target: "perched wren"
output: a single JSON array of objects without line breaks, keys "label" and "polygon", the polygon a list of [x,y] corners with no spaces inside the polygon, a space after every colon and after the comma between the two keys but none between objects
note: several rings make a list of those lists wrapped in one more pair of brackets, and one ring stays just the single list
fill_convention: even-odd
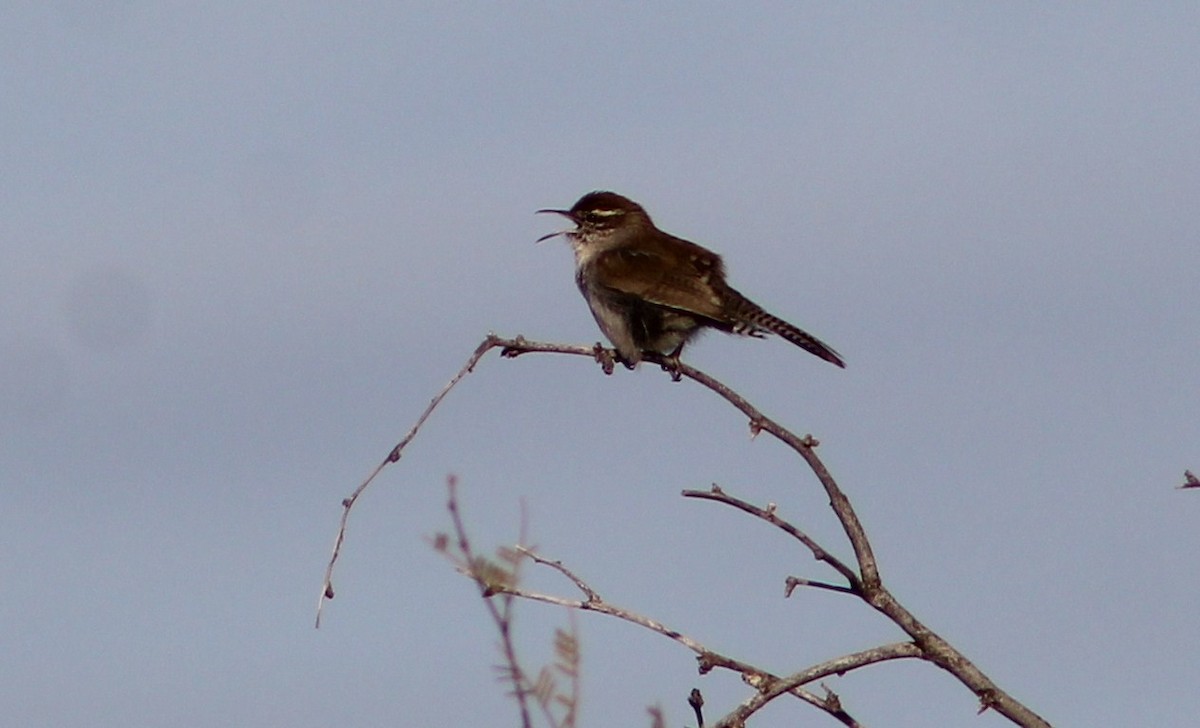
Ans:
[{"label": "perched wren", "polygon": [[577,227],[543,236],[538,242],[561,235],[568,239],[575,254],[576,282],[602,331],[628,366],[636,365],[646,351],[662,353],[677,361],[683,346],[705,327],[761,338],[770,332],[841,368],[846,365],[837,353],[815,337],[765,311],[726,283],[722,257],[704,247],[659,230],[641,205],[610,191],[595,191],[581,197],[570,210],[544,209],[538,213],[555,213],[570,219]]}]

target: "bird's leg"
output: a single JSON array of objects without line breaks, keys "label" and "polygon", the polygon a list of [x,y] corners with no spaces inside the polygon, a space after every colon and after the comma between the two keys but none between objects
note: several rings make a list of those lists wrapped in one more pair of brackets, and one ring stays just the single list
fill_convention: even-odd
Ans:
[{"label": "bird's leg", "polygon": [[636,368],[638,361],[629,359],[622,355],[618,349],[614,348],[613,349],[605,348],[599,341],[593,345],[593,356],[596,362],[600,364],[605,373],[611,375],[614,369],[614,363],[619,363],[629,370],[633,370]]},{"label": "bird's leg", "polygon": [[595,361],[601,365],[602,369],[606,375],[611,375],[614,370],[614,355],[620,357],[614,350],[606,349],[600,342],[596,342],[593,348],[593,356]]},{"label": "bird's leg", "polygon": [[676,382],[681,381],[682,377],[680,370],[680,355],[684,344],[682,341],[673,351],[663,357],[660,364],[663,370],[670,373],[672,381]]}]

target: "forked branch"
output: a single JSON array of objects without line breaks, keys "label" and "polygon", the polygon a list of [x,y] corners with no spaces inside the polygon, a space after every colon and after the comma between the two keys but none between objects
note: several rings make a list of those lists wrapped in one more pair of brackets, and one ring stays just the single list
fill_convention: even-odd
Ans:
[{"label": "forked branch", "polygon": [[[721,502],[760,518],[790,534],[847,581],[845,586],[792,578],[788,585],[805,584],[853,594],[886,616],[911,637],[913,642],[875,648],[886,652],[886,659],[917,656],[940,666],[973,691],[980,701],[980,710],[993,709],[1021,726],[1048,728],[1049,723],[1001,689],[955,648],[915,618],[883,585],[869,539],[850,502],[816,453],[817,441],[810,435],[798,436],[771,419],[723,383],[690,366],[661,355],[647,354],[645,360],[661,365],[675,379],[685,377],[699,383],[725,399],[748,418],[752,434],[767,432],[792,449],[808,464],[827,494],[832,508],[855,554],[855,564],[852,568],[773,512],[725,495],[721,490],[684,492],[688,496]],[[695,641],[645,618],[627,613],[603,601],[583,583],[558,564],[557,568],[584,592],[585,599],[571,600],[524,591],[509,584],[497,583],[494,593],[605,613],[650,628],[681,643],[698,653],[703,672],[718,666],[760,675],[763,679],[750,681],[759,691],[716,725],[741,726],[747,717],[778,695],[788,691],[837,715],[830,707],[836,704],[836,695],[822,699],[797,687],[814,679],[813,671],[822,672],[826,663],[782,679],[706,650]],[[599,345],[577,346],[527,341],[522,336],[507,340],[490,333],[470,356],[466,364],[434,398],[412,428],[354,492],[343,501],[343,512],[319,600],[317,624],[325,601],[333,597],[332,574],[344,540],[349,514],[358,498],[387,464],[397,461],[428,417],[454,386],[466,376],[489,350],[500,347],[502,357],[513,358],[526,353],[556,353],[590,357],[599,363],[606,373],[613,373],[613,354]],[[866,664],[878,661],[878,652],[873,660],[864,658]],[[530,555],[541,563],[555,565]]]},{"label": "forked branch", "polygon": [[[701,674],[721,669],[737,672],[744,681],[756,688],[756,695],[742,704],[735,714],[748,716],[771,700],[784,694],[790,694],[824,711],[847,726],[855,728],[861,725],[843,708],[836,696],[826,689],[826,696],[819,696],[801,686],[825,677],[893,659],[919,657],[918,653],[911,643],[896,643],[828,660],[791,676],[778,676],[762,668],[711,650],[692,637],[651,618],[605,600],[596,589],[559,561],[545,558],[533,550],[519,545],[513,550],[516,555],[557,571],[570,581],[584,596],[580,600],[528,590],[520,586],[515,562],[498,577],[495,565],[471,551],[452,480],[448,505],[455,535],[438,535],[434,548],[450,557],[459,571],[476,581],[489,601],[489,610],[498,626],[504,624],[491,604],[494,599],[502,599],[506,610],[514,598],[607,615],[643,628],[679,643],[695,653]],[[505,657],[513,667],[513,674],[521,677],[514,653],[506,648]],[[514,693],[521,703],[523,719],[528,715],[522,694],[516,689]],[[448,546],[453,541],[457,543],[456,551],[451,552]],[[505,627],[500,633],[507,638],[509,633]],[[760,700],[767,693],[771,697]]]}]

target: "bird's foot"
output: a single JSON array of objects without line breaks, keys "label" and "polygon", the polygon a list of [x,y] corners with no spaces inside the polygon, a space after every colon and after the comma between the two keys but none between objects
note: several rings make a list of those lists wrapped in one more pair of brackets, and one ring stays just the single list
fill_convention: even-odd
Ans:
[{"label": "bird's foot", "polygon": [[639,360],[631,360],[622,355],[618,350],[605,348],[601,343],[597,342],[593,348],[593,354],[594,358],[601,366],[605,373],[611,375],[614,370],[614,364],[619,363],[629,370],[635,369]]},{"label": "bird's foot", "polygon": [[681,381],[682,377],[680,357],[680,353],[681,347],[666,355],[662,355],[659,362],[662,370],[670,374],[672,381],[677,382]]},{"label": "bird's foot", "polygon": [[620,350],[605,348],[601,343],[597,342],[593,347],[593,356],[596,362],[600,364],[604,372],[610,375],[614,372],[614,364],[619,363],[629,370],[635,370],[642,357],[631,359],[621,354]]},{"label": "bird's foot", "polygon": [[614,370],[614,351],[603,347],[601,342],[594,343],[593,352],[594,360],[599,364],[606,375],[611,375]]}]

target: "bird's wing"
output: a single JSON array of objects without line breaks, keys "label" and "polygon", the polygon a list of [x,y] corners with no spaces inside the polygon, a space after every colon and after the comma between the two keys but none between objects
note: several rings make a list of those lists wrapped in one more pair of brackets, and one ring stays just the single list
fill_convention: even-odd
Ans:
[{"label": "bird's wing", "polygon": [[726,318],[721,292],[725,289],[723,265],[720,257],[702,248],[689,244],[687,255],[664,254],[654,249],[634,249],[620,248],[599,256],[595,263],[596,282],[609,290],[634,297],[651,303],[721,321]]}]

